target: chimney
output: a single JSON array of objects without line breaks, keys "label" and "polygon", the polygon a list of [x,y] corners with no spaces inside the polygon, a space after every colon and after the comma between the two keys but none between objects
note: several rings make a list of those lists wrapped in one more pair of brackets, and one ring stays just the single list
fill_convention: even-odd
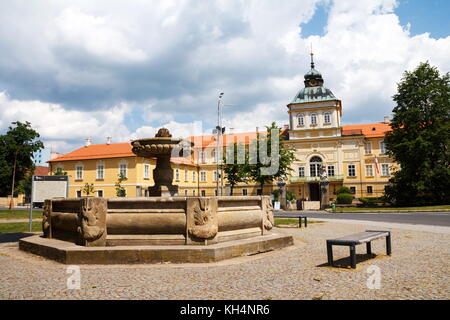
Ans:
[{"label": "chimney", "polygon": [[60,153],[56,152],[55,153],[54,151],[50,153],[50,160],[54,159],[60,156]]},{"label": "chimney", "polygon": [[112,143],[112,137],[107,137],[107,141],[106,144],[109,145]]},{"label": "chimney", "polygon": [[85,141],[85,147],[87,147],[91,145],[92,141],[92,139],[90,138],[86,138]]},{"label": "chimney", "polygon": [[390,117],[388,116],[384,116],[384,122],[385,124],[389,124],[390,122]]}]

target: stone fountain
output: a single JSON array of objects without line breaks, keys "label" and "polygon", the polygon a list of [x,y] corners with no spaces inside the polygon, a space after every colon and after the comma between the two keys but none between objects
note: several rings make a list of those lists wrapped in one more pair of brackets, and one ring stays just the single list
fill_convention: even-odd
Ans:
[{"label": "stone fountain", "polygon": [[210,262],[279,249],[293,244],[293,237],[271,233],[274,223],[272,202],[269,196],[177,197],[178,186],[172,184],[173,172],[170,163],[170,156],[191,153],[192,142],[172,138],[168,130],[163,128],[159,130],[156,137],[132,141],[133,153],[143,157],[156,157],[157,163],[154,173],[155,186],[149,188],[152,197],[124,198],[101,198],[91,197],[45,200],[42,225],[43,234],[22,239],[18,242],[20,249],[68,264],[108,264],[173,262],[178,263]]},{"label": "stone fountain", "polygon": [[170,158],[174,155],[186,154],[191,155],[193,143],[179,138],[173,138],[168,129],[162,127],[155,136],[155,138],[150,138],[135,140],[131,142],[132,147],[132,152],[141,157],[148,158],[156,157],[157,160],[156,167],[153,171],[153,175],[155,183],[154,187],[149,187],[149,195],[158,197],[165,196],[178,196],[178,186],[172,184],[173,180],[173,170],[170,163]]}]

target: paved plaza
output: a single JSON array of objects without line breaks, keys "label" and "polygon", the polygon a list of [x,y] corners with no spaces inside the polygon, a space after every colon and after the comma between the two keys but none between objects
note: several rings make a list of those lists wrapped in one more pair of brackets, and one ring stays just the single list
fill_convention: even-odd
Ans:
[{"label": "paved plaza", "polygon": [[[7,237],[1,234],[0,253],[0,299],[269,299],[450,299],[450,233],[440,229],[435,232],[424,232],[415,230],[383,228],[392,231],[393,256],[385,256],[385,241],[380,240],[372,242],[372,252],[378,255],[374,258],[368,259],[363,245],[357,247],[358,260],[357,269],[348,269],[348,247],[334,247],[334,256],[340,268],[331,268],[325,265],[327,261],[325,240],[371,229],[369,223],[352,224],[328,222],[312,223],[305,229],[287,227],[274,229],[278,233],[294,235],[295,245],[282,250],[210,264],[189,264],[127,265],[103,266],[97,265],[81,266],[81,289],[67,289],[67,266],[27,253],[19,251],[17,242],[6,242]],[[367,280],[373,275],[371,266],[378,266],[381,276],[380,289],[368,289]]]}]

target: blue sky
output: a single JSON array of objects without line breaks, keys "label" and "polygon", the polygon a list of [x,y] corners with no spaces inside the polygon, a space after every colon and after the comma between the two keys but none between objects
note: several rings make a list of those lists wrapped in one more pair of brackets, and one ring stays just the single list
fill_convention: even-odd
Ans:
[{"label": "blue sky", "polygon": [[[394,12],[399,18],[402,26],[407,26],[408,22],[411,26],[410,31],[412,36],[429,32],[433,38],[444,38],[448,36],[450,31],[450,20],[449,16],[450,8],[450,1],[446,0],[398,0],[398,6]],[[325,2],[317,5],[317,8],[313,17],[310,21],[301,25],[302,29],[302,35],[306,37],[313,35],[324,35],[330,4]]]},{"label": "blue sky", "polygon": [[413,69],[422,61],[428,61],[444,73],[450,70],[449,1],[391,0],[282,0],[211,0],[205,1],[159,0],[96,0],[32,0],[26,1],[0,2],[0,132],[5,132],[12,121],[30,121],[39,132],[47,148],[65,153],[83,145],[86,138],[91,137],[94,143],[104,143],[110,135],[115,143],[153,135],[162,126],[169,128],[175,137],[210,132],[215,125],[217,101],[220,92],[225,92],[224,103],[229,105],[224,112],[224,125],[237,131],[251,131],[275,121],[281,126],[289,122],[285,107],[303,85],[303,76],[309,69],[309,54],[311,43],[314,48],[316,67],[323,75],[326,85],[343,103],[343,124],[352,124],[382,121],[385,115],[390,115],[393,105],[391,98],[404,71]]}]

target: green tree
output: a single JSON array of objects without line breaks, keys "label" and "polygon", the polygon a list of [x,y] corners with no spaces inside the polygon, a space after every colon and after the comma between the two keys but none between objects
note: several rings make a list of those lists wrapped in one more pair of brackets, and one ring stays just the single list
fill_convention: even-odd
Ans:
[{"label": "green tree", "polygon": [[67,176],[67,172],[62,169],[63,168],[58,167],[55,171],[54,173],[53,171],[53,175],[58,176]]},{"label": "green tree", "polygon": [[385,138],[386,147],[389,155],[399,164],[401,169],[396,171],[390,181],[390,185],[386,187],[386,195],[390,201],[398,205],[445,204],[450,203],[450,153],[449,149],[450,131],[450,73],[440,75],[439,70],[428,63],[422,63],[412,72],[405,72],[401,81],[398,85],[398,92],[393,96],[396,106],[393,110],[394,116],[391,124],[392,130]]},{"label": "green tree", "polygon": [[116,196],[119,197],[125,197],[126,195],[126,190],[121,184],[126,178],[123,174],[119,174],[118,177],[118,179],[115,185],[116,192]]},{"label": "green tree", "polygon": [[[267,131],[267,135],[260,134],[256,139],[251,142],[249,158],[250,163],[246,168],[249,177],[260,185],[261,192],[263,192],[264,184],[271,183],[275,180],[287,178],[290,172],[292,171],[291,166],[292,162],[296,160],[295,154],[295,150],[289,147],[284,144],[285,137],[281,134],[281,130],[274,121],[271,125],[266,127]],[[272,154],[272,148],[274,142],[278,145],[277,154]],[[267,170],[269,165],[271,166],[276,162],[276,170]],[[278,132],[278,140],[274,135],[272,138],[272,132]],[[252,155],[251,149],[258,151]],[[263,156],[267,153],[267,157]]]},{"label": "green tree", "polygon": [[18,121],[11,124],[15,127],[10,127],[6,134],[0,136],[0,196],[5,196],[10,194],[14,183],[14,191],[16,192],[19,187],[19,182],[25,179],[28,173],[34,171],[33,154],[44,147],[43,143],[37,139],[40,137],[39,133],[32,129],[31,124],[28,122],[23,123]]},{"label": "green tree", "polygon": [[[248,149],[244,145],[240,144],[234,143],[231,148],[229,147],[223,152],[224,156],[224,163],[222,167],[225,177],[230,185],[230,195],[233,195],[234,187],[239,183],[246,182],[248,178]],[[242,156],[241,154],[242,159],[239,159],[238,150],[241,150]]]},{"label": "green tree", "polygon": [[91,183],[92,184],[86,183],[84,187],[82,188],[82,192],[84,192],[88,197],[91,193],[92,194],[95,192],[94,185]]}]

